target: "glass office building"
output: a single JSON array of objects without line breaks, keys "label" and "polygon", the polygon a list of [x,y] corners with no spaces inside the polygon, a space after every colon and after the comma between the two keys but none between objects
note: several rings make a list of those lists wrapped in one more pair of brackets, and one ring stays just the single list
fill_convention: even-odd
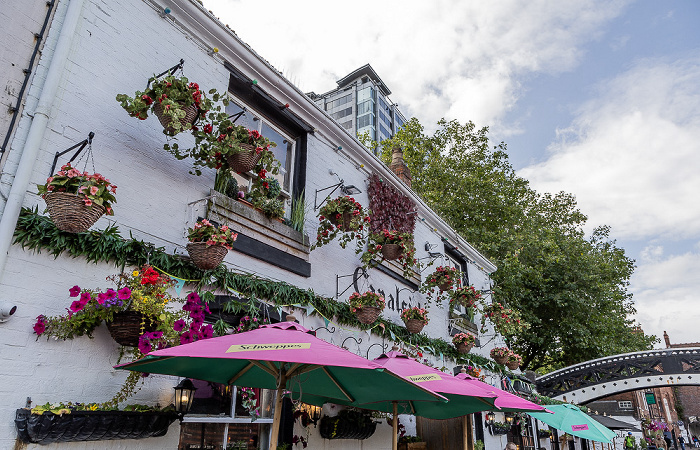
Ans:
[{"label": "glass office building", "polygon": [[338,88],[323,94],[307,93],[308,96],[342,126],[350,132],[357,135],[367,133],[371,139],[379,142],[392,136],[405,124],[406,120],[395,104],[390,101],[388,97],[391,92],[368,63],[337,81]]}]

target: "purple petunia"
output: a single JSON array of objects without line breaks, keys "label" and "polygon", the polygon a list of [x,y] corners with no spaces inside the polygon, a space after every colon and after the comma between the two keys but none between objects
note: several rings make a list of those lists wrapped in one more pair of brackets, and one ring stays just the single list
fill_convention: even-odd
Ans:
[{"label": "purple petunia", "polygon": [[173,327],[174,331],[180,332],[181,331],[185,329],[186,325],[185,321],[182,319],[178,319],[178,320],[174,322]]},{"label": "purple petunia", "polygon": [[78,312],[82,310],[84,308],[85,304],[80,301],[77,300],[71,303],[70,310],[73,312]]},{"label": "purple petunia", "polygon": [[213,337],[213,326],[209,324],[202,326],[201,332],[202,334],[202,339],[208,339]]},{"label": "purple petunia", "polygon": [[145,334],[140,337],[138,344],[138,348],[141,353],[146,354],[150,352],[151,352],[152,348],[150,341],[146,335]]},{"label": "purple petunia", "polygon": [[46,327],[45,326],[45,321],[44,323],[45,316],[41,315],[37,316],[37,321],[33,327],[35,333],[39,336],[44,333]]},{"label": "purple petunia", "polygon": [[118,298],[121,300],[126,300],[130,298],[131,296],[131,291],[128,287],[124,287],[118,291]]},{"label": "purple petunia", "polygon": [[193,342],[193,340],[194,340],[192,335],[191,332],[187,331],[180,336],[180,344],[185,344]]},{"label": "purple petunia", "polygon": [[108,298],[107,294],[103,293],[99,293],[97,297],[97,301],[100,305],[104,305]]},{"label": "purple petunia", "polygon": [[105,292],[105,294],[109,300],[117,299],[118,297],[118,293],[114,289],[110,288]]},{"label": "purple petunia", "polygon": [[91,299],[91,294],[88,292],[82,292],[80,296],[80,302],[84,304],[87,304]]},{"label": "purple petunia", "polygon": [[82,289],[78,286],[76,285],[69,289],[70,297],[76,297],[80,294],[81,290]]}]

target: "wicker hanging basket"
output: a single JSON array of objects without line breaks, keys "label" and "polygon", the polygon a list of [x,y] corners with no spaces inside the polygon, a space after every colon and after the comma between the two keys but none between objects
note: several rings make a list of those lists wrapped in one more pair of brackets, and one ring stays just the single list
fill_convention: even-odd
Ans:
[{"label": "wicker hanging basket", "polygon": [[341,221],[334,216],[328,218],[331,223],[336,226],[342,231],[348,231],[350,230],[352,218],[353,216],[351,211],[346,211],[342,213]]},{"label": "wicker hanging basket", "polygon": [[516,370],[520,365],[517,361],[506,361],[505,364],[508,369],[512,370]]},{"label": "wicker hanging basket", "polygon": [[[171,126],[173,119],[169,116],[164,115],[164,109],[161,103],[156,102],[153,107],[153,111],[168,135],[172,136],[180,132],[176,130]],[[188,124],[191,125],[196,121],[199,111],[196,105],[192,104],[183,108],[186,114],[185,116],[179,120],[183,128],[179,131],[183,131]]]},{"label": "wicker hanging basket", "polygon": [[105,323],[113,339],[119,344],[123,346],[136,347],[143,332],[151,332],[156,330],[157,326],[154,320],[148,318],[139,312],[130,310],[114,313],[113,321]]},{"label": "wicker hanging basket", "polygon": [[93,206],[85,206],[83,199],[75,194],[71,194],[63,192],[51,192],[43,196],[51,219],[58,229],[68,232],[75,233],[87,231],[106,211],[104,207],[93,203]]},{"label": "wicker hanging basket", "polygon": [[468,344],[462,343],[458,343],[460,344],[455,344],[455,346],[457,350],[460,354],[465,354],[469,353],[472,348],[474,347],[474,343]]},{"label": "wicker hanging basket", "polygon": [[408,333],[416,334],[420,333],[424,327],[425,325],[423,321],[418,319],[410,319],[405,322],[406,329],[410,332]]},{"label": "wicker hanging basket", "polygon": [[355,313],[357,318],[361,323],[366,324],[371,324],[375,322],[380,315],[382,311],[382,309],[375,307],[363,307],[358,309]]},{"label": "wicker hanging basket", "polygon": [[221,245],[208,245],[204,242],[194,242],[188,244],[186,248],[194,265],[200,269],[205,270],[210,270],[216,268],[223,260],[228,252],[227,248]]},{"label": "wicker hanging basket", "polygon": [[238,144],[242,151],[235,153],[231,153],[226,156],[227,162],[231,170],[238,173],[244,173],[253,169],[256,165],[262,156],[262,151],[258,153],[255,146],[250,144]]},{"label": "wicker hanging basket", "polygon": [[399,258],[403,252],[402,247],[398,244],[383,244],[381,250],[384,260],[390,261],[395,260]]},{"label": "wicker hanging basket", "polygon": [[448,281],[449,282],[445,282],[437,286],[442,292],[450,290],[452,286],[452,283]]},{"label": "wicker hanging basket", "polygon": [[505,364],[507,361],[508,356],[493,356],[494,361],[499,364]]}]

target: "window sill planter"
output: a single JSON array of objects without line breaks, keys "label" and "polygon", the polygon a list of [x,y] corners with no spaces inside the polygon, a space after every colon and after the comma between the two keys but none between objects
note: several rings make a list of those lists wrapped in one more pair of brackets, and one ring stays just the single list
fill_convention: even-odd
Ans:
[{"label": "window sill planter", "polygon": [[491,434],[494,435],[505,435],[508,433],[509,429],[509,427],[499,427],[493,426],[491,429]]},{"label": "window sill planter", "polygon": [[69,414],[58,415],[48,412],[41,414],[32,414],[28,408],[17,409],[15,421],[18,437],[22,442],[29,443],[46,444],[58,442],[66,442],[129,439],[138,439],[163,436],[167,433],[169,427],[179,416],[174,412],[97,411],[74,411]]},{"label": "window sill planter", "polygon": [[[306,263],[309,263],[310,243],[308,237],[275,219],[270,219],[247,202],[239,201],[228,197],[211,189],[207,218],[218,223],[227,225],[239,234],[239,242],[242,235],[280,251]],[[234,251],[241,251],[241,241],[234,248]]]},{"label": "window sill planter", "polygon": [[399,443],[398,446],[398,450],[427,450],[427,443],[425,442],[412,442],[410,443]]}]

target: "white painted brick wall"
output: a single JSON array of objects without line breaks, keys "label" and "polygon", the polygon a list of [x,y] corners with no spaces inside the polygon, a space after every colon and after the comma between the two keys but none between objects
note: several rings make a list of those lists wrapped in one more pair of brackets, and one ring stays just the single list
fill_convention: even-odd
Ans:
[{"label": "white painted brick wall", "polygon": [[[212,86],[223,92],[228,82],[228,73],[220,63],[141,0],[87,0],[35,168],[25,206],[45,205],[35,193],[36,183],[43,183],[49,172],[54,153],[66,149],[95,131],[93,150],[96,169],[118,185],[115,216],[99,219],[97,229],[116,222],[125,238],[132,232],[135,237],[184,254],[185,231],[196,216],[198,205],[187,205],[205,197],[213,184],[214,172],[208,169],[200,178],[189,174],[190,162],[176,160],[161,148],[166,139],[155,116],[141,122],[126,115],[114,98],[119,93],[129,93],[145,88],[147,78],[185,59],[184,74],[208,90]],[[70,341],[36,340],[31,328],[38,314],[61,314],[69,304],[68,289],[74,285],[98,288],[108,287],[105,277],[119,270],[110,264],[87,264],[85,260],[29,253],[13,245],[5,273],[1,275],[0,299],[18,305],[16,316],[1,325],[0,382],[0,449],[14,446],[14,412],[30,396],[34,404],[63,401],[107,401],[118,390],[127,374],[111,369],[117,362],[118,348],[102,325],[91,339],[83,337]],[[312,276],[307,279],[234,251],[229,253],[225,261],[231,268],[290,283],[328,297],[336,295],[336,276],[352,274],[361,261],[351,248],[344,250],[335,242],[311,252]],[[355,198],[367,206],[367,172],[340,154],[322,138],[309,135],[306,198],[313,209],[314,192],[338,182],[329,169],[364,191]],[[176,379],[161,376],[148,378],[144,387],[131,402],[170,404]],[[385,423],[369,441],[325,441],[312,432],[311,448],[390,448],[390,429]],[[99,442],[99,448],[114,449],[176,448],[180,429],[175,423],[166,437],[155,439]],[[363,338],[360,346],[348,341],[350,350],[367,357],[367,348],[380,341],[367,333],[336,326],[336,334],[319,331],[319,336],[340,346],[348,336]],[[433,307],[426,333],[449,340],[446,308]],[[426,256],[424,242],[439,243],[440,236],[432,231],[433,225],[418,220],[415,235],[418,259]],[[393,293],[397,282],[375,270],[371,270],[369,283]],[[471,266],[469,278],[478,289],[489,288],[488,276]],[[24,115],[12,148],[20,149],[31,119]],[[313,329],[323,325],[323,319],[297,314],[302,324]],[[314,239],[318,222],[314,211],[307,219],[307,234]],[[9,154],[8,171],[16,166],[20,151]],[[396,323],[401,323],[397,312],[388,311],[383,315]],[[89,444],[62,444],[62,448],[96,448]],[[40,65],[34,83],[40,83],[45,76],[45,67]],[[64,10],[60,3],[54,27],[59,26]],[[36,104],[37,88],[33,86],[28,104]],[[340,280],[341,290],[351,283],[350,277]],[[374,346],[368,357],[379,356],[379,347]],[[425,302],[419,293],[410,294],[416,302]],[[192,139],[182,135],[178,140],[184,146]],[[3,176],[4,184],[11,183],[11,176]],[[475,352],[488,356],[487,348]],[[55,40],[55,29],[46,44]],[[437,358],[433,363],[451,365]],[[407,417],[401,421],[413,428]],[[348,298],[351,288],[340,298]]]}]

